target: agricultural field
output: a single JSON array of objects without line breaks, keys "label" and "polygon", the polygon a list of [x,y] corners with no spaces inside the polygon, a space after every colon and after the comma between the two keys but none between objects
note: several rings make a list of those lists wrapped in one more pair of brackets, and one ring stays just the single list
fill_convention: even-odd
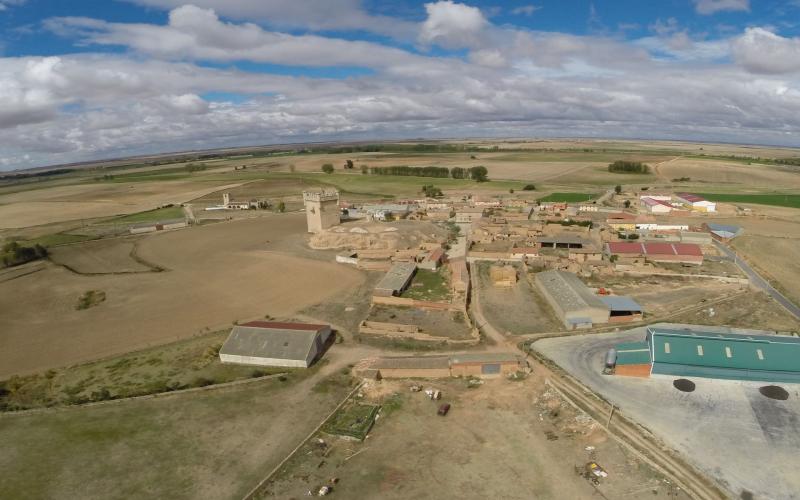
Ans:
[{"label": "agricultural field", "polygon": [[795,208],[800,208],[800,194],[726,194],[704,193],[697,193],[709,200],[718,202],[740,204],[749,204],[766,205]]},{"label": "agricultural field", "polygon": [[100,240],[78,244],[58,246],[50,250],[50,260],[54,263],[79,274],[104,274],[127,273],[158,272],[160,268],[151,266],[136,258],[136,249],[142,237],[127,237],[118,239]]},{"label": "agricultural field", "polygon": [[172,219],[177,219],[184,218],[185,216],[183,209],[180,205],[174,205],[172,206],[166,207],[132,214],[120,217],[113,220],[114,223],[133,224],[148,222],[154,222]]},{"label": "agricultural field", "polygon": [[0,463],[5,473],[0,485],[0,498],[81,498],[85,499],[136,498],[207,499],[240,498],[274,467],[327,416],[350,390],[349,380],[333,374],[342,364],[320,366],[295,376],[254,380],[248,384],[166,394],[155,398],[117,401],[66,409],[53,409],[31,414],[0,414],[0,440],[4,443]]},{"label": "agricultural field", "polygon": [[564,202],[573,203],[587,201],[596,197],[596,195],[587,193],[567,192],[555,192],[538,199],[539,202]]},{"label": "agricultural field", "polygon": [[[0,349],[0,379],[13,374],[25,374],[110,356],[165,343],[230,326],[234,321],[262,318],[268,314],[274,317],[289,317],[297,311],[359,286],[365,278],[361,271],[333,263],[293,256],[273,249],[273,242],[305,234],[304,214],[281,214],[150,235],[139,241],[136,254],[144,261],[165,270],[154,273],[80,275],[51,263],[40,271],[0,283],[0,311],[16,311],[0,315],[0,329],[3,345],[14,347]],[[80,259],[86,271],[107,271],[110,264],[118,265],[130,244],[125,238],[101,242],[106,260]],[[75,303],[88,290],[102,290],[106,295],[105,302],[85,310],[75,310]],[[83,245],[100,244],[91,242],[63,247],[73,253]],[[124,247],[116,250],[112,241]]]}]

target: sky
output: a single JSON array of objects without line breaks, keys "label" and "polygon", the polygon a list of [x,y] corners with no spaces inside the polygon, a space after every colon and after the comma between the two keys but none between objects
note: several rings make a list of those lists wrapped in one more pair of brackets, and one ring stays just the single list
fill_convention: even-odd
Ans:
[{"label": "sky", "polygon": [[146,0],[0,0],[0,171],[143,154],[238,146],[337,140],[476,137],[576,137],[669,139],[800,146],[800,0],[499,0],[495,1],[335,0]]}]

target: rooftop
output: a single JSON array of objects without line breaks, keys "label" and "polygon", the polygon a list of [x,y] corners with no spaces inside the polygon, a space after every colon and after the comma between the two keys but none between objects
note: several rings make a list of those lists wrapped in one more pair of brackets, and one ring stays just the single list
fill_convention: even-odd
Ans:
[{"label": "rooftop", "polygon": [[416,265],[413,263],[395,263],[374,288],[398,291],[403,288],[416,270]]},{"label": "rooftop", "polygon": [[515,362],[519,362],[522,357],[514,353],[494,352],[489,352],[485,353],[473,353],[455,354],[450,356],[450,364],[475,363],[492,363]]},{"label": "rooftop", "polygon": [[612,311],[623,311],[642,312],[642,307],[630,297],[624,296],[599,296],[599,299]]},{"label": "rooftop", "polygon": [[240,325],[234,327],[220,350],[220,354],[236,355],[278,359],[301,360],[307,359],[318,333],[319,328],[309,329],[291,329]]},{"label": "rooftop", "polygon": [[449,358],[446,356],[415,356],[413,357],[388,357],[375,359],[369,366],[374,369],[449,369]]},{"label": "rooftop", "polygon": [[688,193],[676,193],[676,196],[681,199],[691,203],[694,203],[703,201],[707,201],[706,199],[700,196],[694,194]]},{"label": "rooftop", "polygon": [[609,252],[615,254],[631,254],[654,255],[681,255],[702,256],[702,250],[698,245],[686,243],[645,243],[623,242],[609,242],[607,245]]},{"label": "rooftop", "polygon": [[536,275],[541,284],[545,287],[552,298],[556,300],[564,311],[579,311],[589,307],[607,310],[607,307],[575,274],[557,270],[540,272]]}]

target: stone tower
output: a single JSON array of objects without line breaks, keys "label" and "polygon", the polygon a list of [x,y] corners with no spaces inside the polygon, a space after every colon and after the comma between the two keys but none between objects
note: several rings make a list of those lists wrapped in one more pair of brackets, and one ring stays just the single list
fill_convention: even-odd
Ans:
[{"label": "stone tower", "polygon": [[228,193],[223,193],[223,206],[227,207],[230,203],[230,194]]},{"label": "stone tower", "polygon": [[333,189],[322,189],[324,190],[306,191],[303,192],[303,197],[307,219],[308,232],[312,233],[316,233],[329,228],[340,224],[339,194],[337,190]]}]

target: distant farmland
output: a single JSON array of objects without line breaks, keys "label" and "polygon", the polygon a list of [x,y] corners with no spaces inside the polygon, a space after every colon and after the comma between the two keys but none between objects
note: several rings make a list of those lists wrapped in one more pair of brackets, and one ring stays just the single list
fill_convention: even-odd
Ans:
[{"label": "distant farmland", "polygon": [[800,194],[725,194],[703,193],[698,194],[712,201],[731,203],[737,203],[756,204],[787,207],[796,208],[800,208]]},{"label": "distant farmland", "polygon": [[593,199],[597,195],[586,193],[570,192],[566,193],[560,192],[556,192],[537,200],[540,202],[569,202],[571,203],[587,201]]}]

